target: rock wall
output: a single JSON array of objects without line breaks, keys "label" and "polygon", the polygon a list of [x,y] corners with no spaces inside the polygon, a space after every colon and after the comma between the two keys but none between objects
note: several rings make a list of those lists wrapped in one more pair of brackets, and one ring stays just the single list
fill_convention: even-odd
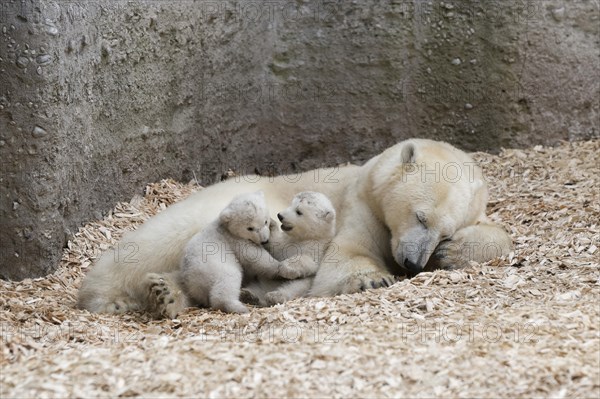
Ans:
[{"label": "rock wall", "polygon": [[501,147],[519,147],[599,136],[599,89],[597,70],[600,53],[598,4],[594,1],[496,1],[458,0],[443,2],[412,0],[299,1],[109,0],[2,0],[0,7],[0,218],[1,278],[17,279],[47,274],[56,267],[65,241],[82,222],[98,217],[118,200],[127,200],[147,183],[167,176],[182,180],[197,178],[206,184],[218,180],[229,168],[239,172],[286,173],[347,161],[361,162],[401,139],[418,136],[447,140],[467,150],[497,151]]}]

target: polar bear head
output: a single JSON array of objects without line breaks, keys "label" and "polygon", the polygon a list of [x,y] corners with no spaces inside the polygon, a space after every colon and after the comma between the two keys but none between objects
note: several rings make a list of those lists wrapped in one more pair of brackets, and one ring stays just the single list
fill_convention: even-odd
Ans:
[{"label": "polar bear head", "polygon": [[219,222],[233,235],[240,238],[250,240],[258,245],[267,244],[270,237],[269,223],[270,219],[269,212],[267,208],[264,194],[261,190],[256,192],[238,195],[223,209],[219,216]]},{"label": "polar bear head", "polygon": [[277,216],[282,224],[281,229],[287,233],[290,237],[300,240],[313,239],[331,239],[335,233],[335,225],[336,213],[333,205],[327,196],[321,193],[308,191],[297,194],[292,201],[291,206],[280,212]]},{"label": "polar bear head", "polygon": [[480,169],[474,161],[465,153],[445,143],[416,139],[404,142],[392,147],[370,161],[369,176],[370,186],[366,187],[372,211],[390,229],[392,254],[397,263],[410,274],[415,274],[423,270],[435,248],[443,241],[451,239],[455,232],[462,227],[475,223],[477,218],[484,213],[487,197],[487,188]]}]

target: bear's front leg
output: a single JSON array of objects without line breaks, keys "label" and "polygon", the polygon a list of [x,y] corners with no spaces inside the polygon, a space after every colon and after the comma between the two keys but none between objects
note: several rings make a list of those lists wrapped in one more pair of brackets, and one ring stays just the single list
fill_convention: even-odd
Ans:
[{"label": "bear's front leg", "polygon": [[372,258],[365,256],[356,256],[348,259],[338,258],[338,262],[333,262],[324,260],[321,264],[313,283],[308,296],[329,296],[354,293],[374,288],[387,287],[391,286],[395,281],[395,277],[379,262]]},{"label": "bear's front leg", "polygon": [[270,279],[278,278],[278,271],[281,266],[281,262],[274,258],[264,247],[251,243],[245,243],[242,245],[236,245],[237,252],[236,254],[238,259],[242,265],[246,274],[249,275],[253,275]]},{"label": "bear's front leg", "polygon": [[242,288],[240,291],[240,296],[239,298],[241,303],[257,306],[261,305],[261,300],[259,296],[251,289],[247,288]]},{"label": "bear's front leg", "polygon": [[497,225],[491,224],[480,224],[468,226],[459,230],[453,235],[451,239],[443,242],[438,245],[427,264],[424,270],[447,269],[455,269],[467,267],[470,261],[480,262],[485,262],[501,256],[509,254],[512,249],[512,241],[507,232]]},{"label": "bear's front leg", "polygon": [[322,260],[308,296],[329,296],[359,292],[370,289],[390,286],[395,282],[395,278],[386,267],[385,258],[391,258],[391,252],[389,247],[390,235],[386,227],[377,220],[368,207],[361,202],[348,204],[342,224],[337,235],[328,247]]},{"label": "bear's front leg", "polygon": [[383,266],[379,266],[373,259],[366,257],[355,257],[349,261],[347,267],[352,271],[341,284],[341,294],[347,294],[378,288],[391,286],[395,281],[395,277]]},{"label": "bear's front leg", "polygon": [[278,276],[289,280],[314,276],[318,269],[318,265],[313,258],[307,255],[298,255],[288,258],[281,262],[278,272],[277,271]]}]

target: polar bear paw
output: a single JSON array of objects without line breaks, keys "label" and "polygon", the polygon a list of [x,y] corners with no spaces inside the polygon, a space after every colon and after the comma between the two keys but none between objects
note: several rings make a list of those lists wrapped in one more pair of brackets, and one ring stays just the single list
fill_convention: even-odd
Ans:
[{"label": "polar bear paw", "polygon": [[221,311],[226,313],[241,314],[249,313],[250,311],[244,304],[237,299],[216,297],[209,299],[210,304],[210,308]]},{"label": "polar bear paw", "polygon": [[185,299],[182,293],[177,287],[173,287],[170,281],[160,274],[151,273],[146,277],[148,278],[149,296],[149,307],[154,317],[161,318],[163,317],[174,318],[185,308]]},{"label": "polar bear paw", "polygon": [[292,280],[313,276],[316,273],[318,266],[314,260],[307,256],[295,256],[281,261],[277,273],[278,276],[285,279]]},{"label": "polar bear paw", "polygon": [[466,246],[460,242],[462,240],[453,240],[455,239],[441,242],[432,254],[425,270],[444,269],[449,270],[465,268],[469,266],[469,254],[465,250]]},{"label": "polar bear paw", "polygon": [[306,271],[302,268],[297,266],[295,262],[292,262],[287,259],[280,263],[277,273],[277,277],[278,276],[285,279],[292,280],[305,277],[307,276]]},{"label": "polar bear paw", "polygon": [[285,295],[281,292],[277,291],[270,291],[272,292],[268,292],[265,296],[265,300],[268,306],[272,306],[278,304],[284,303],[287,299]]},{"label": "polar bear paw", "polygon": [[364,291],[368,289],[373,289],[392,286],[397,279],[391,274],[377,271],[372,271],[365,273],[355,273],[345,280],[341,288],[341,294],[349,294]]},{"label": "polar bear paw", "polygon": [[260,298],[252,292],[250,290],[243,288],[240,292],[240,301],[243,303],[256,306],[260,305]]}]

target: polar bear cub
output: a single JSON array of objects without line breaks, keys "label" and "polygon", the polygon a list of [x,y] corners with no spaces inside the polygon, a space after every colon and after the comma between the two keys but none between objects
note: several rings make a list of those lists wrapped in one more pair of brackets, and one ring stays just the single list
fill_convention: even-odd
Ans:
[{"label": "polar bear cub", "polygon": [[316,192],[306,191],[298,194],[294,197],[290,206],[276,215],[281,223],[281,230],[272,222],[271,227],[271,239],[265,247],[275,258],[281,261],[286,260],[292,268],[303,271],[312,276],[291,281],[276,281],[260,278],[249,283],[244,292],[243,299],[262,305],[273,305],[306,295],[311,287],[314,275],[323,259],[325,251],[330,244],[336,232],[336,212],[334,206],[326,195]]},{"label": "polar bear cub", "polygon": [[279,262],[262,246],[268,243],[270,236],[270,219],[263,192],[258,192],[240,195],[234,198],[219,215],[217,219],[200,232],[191,238],[185,248],[179,271],[179,280],[182,290],[192,304],[220,310],[231,313],[248,313],[248,308],[239,300],[241,286],[244,275],[254,275],[270,279],[304,277],[296,270],[292,270],[288,262]]}]

